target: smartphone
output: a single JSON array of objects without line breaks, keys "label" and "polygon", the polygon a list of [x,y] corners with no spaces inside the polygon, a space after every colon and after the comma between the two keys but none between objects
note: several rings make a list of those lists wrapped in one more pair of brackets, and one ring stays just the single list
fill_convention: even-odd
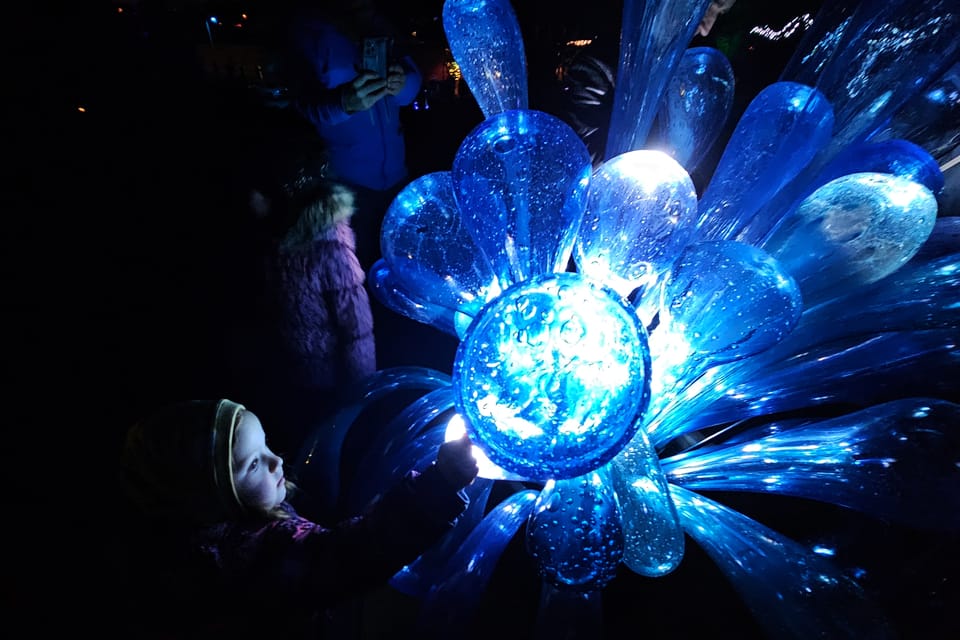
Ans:
[{"label": "smartphone", "polygon": [[363,39],[363,69],[375,72],[380,77],[385,79],[387,76],[387,64],[388,50],[390,38],[386,37],[372,37]]}]

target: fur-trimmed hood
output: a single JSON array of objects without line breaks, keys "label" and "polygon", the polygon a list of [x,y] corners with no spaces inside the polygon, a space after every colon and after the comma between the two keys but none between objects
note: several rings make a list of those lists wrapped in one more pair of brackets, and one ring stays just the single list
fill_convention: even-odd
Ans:
[{"label": "fur-trimmed hood", "polygon": [[309,198],[304,199],[304,203],[292,226],[282,239],[281,246],[288,249],[303,246],[313,242],[318,236],[325,235],[341,223],[348,223],[355,211],[354,193],[344,185],[323,179],[321,184],[312,190]]}]

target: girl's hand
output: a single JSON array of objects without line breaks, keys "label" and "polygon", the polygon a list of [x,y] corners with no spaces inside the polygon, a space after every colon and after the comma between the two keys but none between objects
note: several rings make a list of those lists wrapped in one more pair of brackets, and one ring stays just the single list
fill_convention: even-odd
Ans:
[{"label": "girl's hand", "polygon": [[472,483],[479,471],[478,465],[472,453],[472,443],[465,433],[460,439],[445,442],[439,447],[436,463],[440,472],[450,485],[458,490]]}]

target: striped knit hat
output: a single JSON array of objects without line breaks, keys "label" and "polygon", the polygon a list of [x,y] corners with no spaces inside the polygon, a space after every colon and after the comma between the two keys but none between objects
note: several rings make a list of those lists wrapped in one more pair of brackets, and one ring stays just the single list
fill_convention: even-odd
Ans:
[{"label": "striped knit hat", "polygon": [[233,482],[232,448],[234,432],[244,406],[222,398],[217,401],[186,401],[167,406],[131,427],[128,433],[121,459],[122,479],[127,496],[148,517],[178,520],[202,524],[210,524],[238,517],[244,512]]}]

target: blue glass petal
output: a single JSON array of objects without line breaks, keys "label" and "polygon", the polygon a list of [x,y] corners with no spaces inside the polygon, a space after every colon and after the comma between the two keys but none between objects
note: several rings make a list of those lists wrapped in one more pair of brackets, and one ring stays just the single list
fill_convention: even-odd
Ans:
[{"label": "blue glass petal", "polygon": [[697,220],[697,194],[690,176],[676,161],[660,151],[637,150],[625,153],[604,162],[594,171],[588,196],[586,210],[574,250],[574,256],[578,271],[613,288],[627,298],[637,287],[649,292],[691,239]]},{"label": "blue glass petal", "polygon": [[478,478],[464,489],[470,502],[466,510],[462,513],[453,529],[444,535],[442,539],[408,565],[404,567],[391,578],[390,585],[405,594],[419,598],[425,597],[431,588],[440,581],[446,566],[468,536],[484,517],[488,500],[494,484],[491,480]]},{"label": "blue glass petal", "polygon": [[777,82],[763,89],[750,103],[742,115],[723,153],[699,204],[699,225],[701,237],[708,240],[735,239],[748,227],[769,228],[777,220],[755,219],[763,204],[794,178],[829,141],[833,125],[832,106],[821,93],[805,85],[789,82]]},{"label": "blue glass petal", "polygon": [[524,45],[518,21],[509,0],[445,0],[442,9],[443,28],[454,59],[458,65],[461,73],[486,118],[504,111],[528,108],[527,72]]},{"label": "blue glass petal", "polygon": [[471,131],[461,144],[454,158],[452,171],[454,190],[461,213],[462,223],[491,262],[503,288],[536,275],[565,271],[583,214],[592,167],[587,147],[571,128],[561,120],[545,113],[531,110],[515,110],[502,113],[487,119]]},{"label": "blue glass petal", "polygon": [[643,148],[655,117],[665,85],[675,70],[711,0],[625,0],[623,7],[620,40],[620,52],[614,101],[606,147],[606,160],[624,152]]},{"label": "blue glass petal", "polygon": [[409,291],[404,283],[400,282],[382,257],[373,264],[368,274],[367,283],[374,296],[385,306],[395,312],[418,322],[429,325],[455,337],[459,338],[473,320],[472,316],[458,312],[453,308],[436,305],[422,297],[416,292]]},{"label": "blue glass petal", "polygon": [[692,490],[742,491],[790,495],[840,505],[907,526],[960,531],[960,428],[960,406],[941,399],[911,398],[878,405],[832,419],[815,422],[751,440],[744,433],[737,444],[707,447],[661,461],[662,466],[670,481]]},{"label": "blue glass petal", "polygon": [[454,194],[451,173],[446,171],[431,173],[417,178],[404,187],[387,210],[382,224],[381,251],[391,273],[404,290],[412,292],[419,299],[475,317],[485,302],[501,292],[490,264],[462,224]]},{"label": "blue glass petal", "polygon": [[944,187],[944,176],[937,162],[921,147],[907,140],[899,139],[888,139],[877,142],[863,142],[850,145],[831,160],[817,178],[817,183],[823,185],[839,177],[855,173],[886,173],[912,180],[923,185],[935,195]]},{"label": "blue glass petal", "polygon": [[718,503],[680,487],[671,487],[684,529],[711,557],[739,593],[771,638],[805,640],[812,638],[863,638],[880,639],[896,637],[878,605],[869,600],[861,586],[823,557],[751,519]]},{"label": "blue glass petal", "polygon": [[[359,512],[385,487],[398,480],[411,466],[410,458],[396,452],[426,445],[412,445],[421,433],[426,431],[428,427],[453,409],[453,389],[449,386],[430,391],[405,407],[376,434],[369,445],[364,447],[365,456],[358,462],[356,476],[348,493],[348,508],[352,514]],[[436,436],[441,443],[445,440],[444,432]]]},{"label": "blue glass petal", "polygon": [[457,351],[453,376],[457,409],[464,418],[470,437],[495,464],[517,475],[542,481],[583,475],[609,461],[632,436],[637,427],[635,419],[649,400],[649,359],[644,330],[632,308],[613,291],[574,273],[559,273],[518,284],[487,305],[474,322]]},{"label": "blue glass petal", "polygon": [[613,482],[623,516],[624,548],[624,564],[637,574],[652,577],[664,576],[677,568],[682,560],[685,546],[683,531],[655,450],[648,439],[644,430],[640,429],[628,445],[616,456],[611,464]]},{"label": "blue glass petal", "polygon": [[652,399],[649,416],[655,416],[672,395],[697,378],[709,367],[759,353],[780,341],[793,329],[802,312],[800,292],[793,280],[770,255],[758,248],[732,241],[697,242],[686,249],[664,281],[664,295],[660,308],[659,325],[650,334],[650,345],[652,365],[651,387]]},{"label": "blue glass petal", "polygon": [[537,491],[525,490],[511,495],[492,509],[474,529],[447,564],[439,579],[430,590],[421,607],[419,617],[419,631],[431,637],[452,638],[462,634],[472,615],[504,549],[527,519],[533,508],[537,495]]},{"label": "blue glass petal", "polygon": [[956,153],[960,136],[960,62],[957,62],[920,94],[911,99],[884,125],[870,136],[870,140],[877,142],[893,139],[904,139],[912,141],[927,151],[937,164],[946,164]]},{"label": "blue glass petal", "polygon": [[355,391],[353,399],[345,398],[343,407],[330,418],[317,426],[307,437],[297,455],[294,465],[298,483],[309,490],[318,507],[327,510],[333,509],[340,496],[340,461],[343,442],[349,430],[360,415],[381,399],[396,391],[421,389],[432,390],[450,386],[451,379],[448,374],[423,367],[396,367],[376,372],[370,376]]},{"label": "blue glass petal", "polygon": [[696,47],[685,50],[675,72],[669,77],[656,118],[659,146],[688,171],[692,173],[704,156],[711,148],[726,124],[733,105],[735,80],[731,64],[720,50],[710,47]]},{"label": "blue glass petal", "polygon": [[602,589],[615,577],[617,568],[623,556],[623,532],[619,505],[612,484],[609,467],[605,466],[576,478],[547,481],[539,496],[527,526],[526,546],[531,556],[537,564],[541,577],[549,584],[563,589],[589,592]]},{"label": "blue glass petal", "polygon": [[796,210],[783,219],[778,227],[762,245],[797,282],[808,305],[836,296],[850,289],[882,279],[906,263],[927,239],[933,228],[937,217],[937,200],[926,187],[909,179],[882,173],[858,173],[840,177],[822,186],[804,200]]},{"label": "blue glass petal", "polygon": [[[960,27],[960,15],[955,0],[926,0],[920,3],[911,0],[865,1],[838,26],[832,35],[826,39],[828,51],[810,53],[809,46],[819,47],[823,41],[804,40],[780,78],[806,83],[817,87],[833,105],[836,123],[831,149],[838,151],[849,144],[863,139],[883,124],[906,103],[955,64],[960,56],[960,38],[955,37]],[[825,24],[817,30],[831,28]]]}]

